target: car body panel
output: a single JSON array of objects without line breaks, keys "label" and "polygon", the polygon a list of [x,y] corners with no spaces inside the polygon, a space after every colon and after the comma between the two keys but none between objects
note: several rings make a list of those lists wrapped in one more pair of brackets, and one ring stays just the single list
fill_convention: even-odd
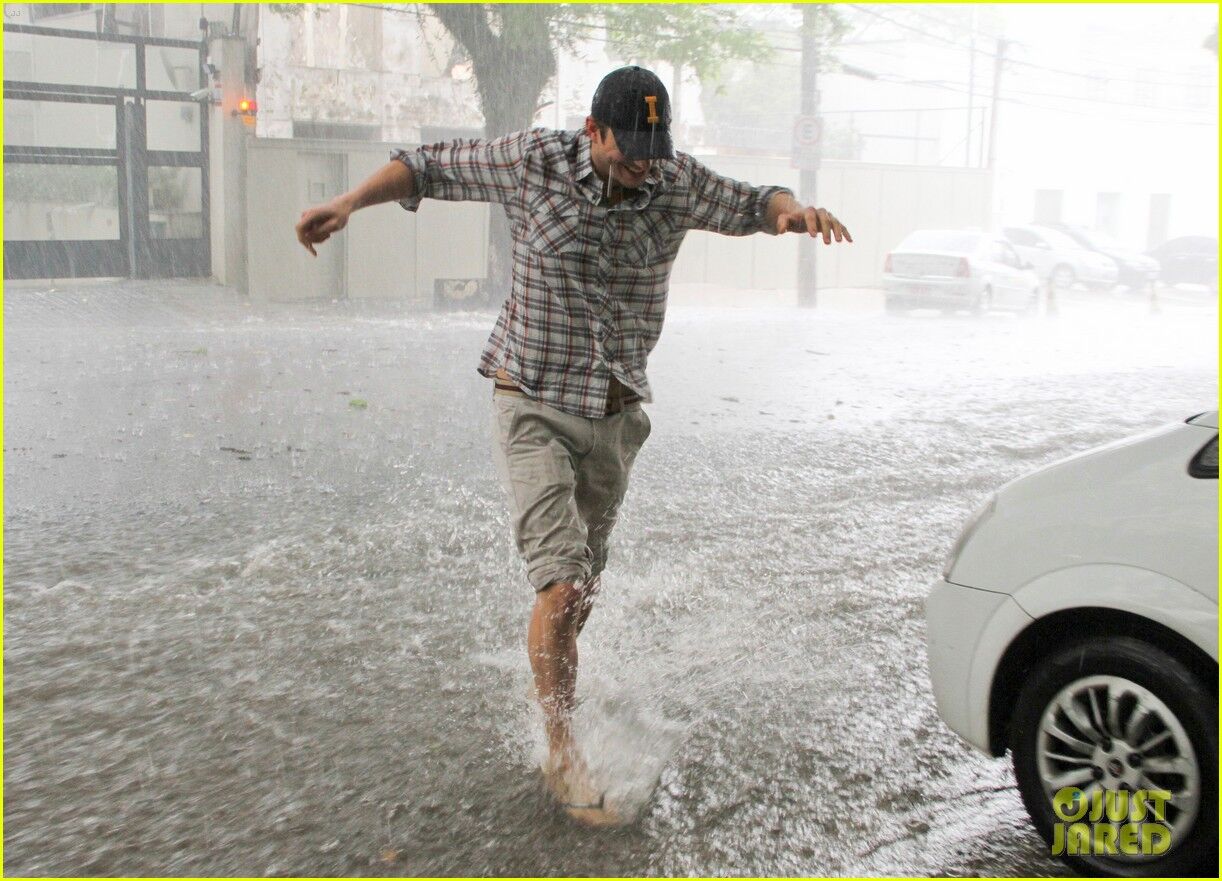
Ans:
[{"label": "car body panel", "polygon": [[1218,481],[1191,477],[1187,464],[1217,433],[1206,426],[1179,423],[1064,460],[1011,483],[999,490],[993,514],[979,525],[954,564],[948,580],[967,586],[1010,593],[1048,573],[1087,564],[1109,564],[1159,572],[1192,588],[1216,604],[1218,585],[1217,535],[1218,529]]},{"label": "car body panel", "polygon": [[1218,657],[1218,604],[1184,584],[1159,573],[1127,566],[1107,565],[1085,565],[1065,569],[1045,575],[1025,585],[1013,594],[1014,601],[1035,620],[1070,608],[1105,608],[1134,614],[1162,625],[1185,637],[1216,661]]},{"label": "car body panel", "polygon": [[1062,232],[1037,225],[1011,225],[1003,230],[1003,234],[1023,259],[1032,264],[1036,272],[1043,281],[1050,282],[1055,271],[1062,266],[1069,266],[1076,280],[1092,286],[1109,287],[1117,283],[1119,272],[1116,262],[1105,255],[1082,246]]},{"label": "car body panel", "polygon": [[1009,595],[963,587],[942,580],[934,585],[926,602],[928,660],[935,699],[940,715],[950,728],[979,750],[989,753],[989,696],[995,671],[1004,649],[1034,620]]},{"label": "car body panel", "polygon": [[1168,284],[1184,282],[1202,284],[1216,287],[1218,280],[1218,239],[1204,236],[1186,236],[1169,240],[1148,252],[1148,256],[1158,260],[1160,267],[1160,280]]},{"label": "car body panel", "polygon": [[973,308],[987,284],[982,278],[926,275],[911,276],[884,273],[882,282],[889,303],[910,302],[915,306],[954,308]]},{"label": "car body panel", "polygon": [[1105,255],[1116,262],[1119,272],[1118,283],[1138,288],[1153,284],[1159,277],[1161,269],[1158,260],[1114,242],[1094,230],[1071,224],[1058,223],[1050,224],[1052,228],[1068,235],[1084,247]]},{"label": "car body panel", "polygon": [[1010,646],[1033,623],[1057,613],[1104,609],[1135,615],[1179,634],[1216,662],[1218,657],[1218,480],[1191,476],[1188,463],[1218,435],[1216,410],[1069,457],[1002,486],[966,529],[945,577],[933,585],[926,606],[929,665],[939,712],[950,727],[976,748],[991,754],[990,703],[998,667]]},{"label": "car body panel", "polygon": [[[919,230],[907,236],[889,255],[892,271],[882,273],[882,283],[889,304],[957,308],[976,308],[987,288],[990,296],[989,305],[996,308],[1025,309],[1032,306],[1040,282],[1034,271],[1023,267],[1021,258],[1009,243],[988,234],[954,230]],[[963,259],[968,263],[968,276],[958,274]]]}]

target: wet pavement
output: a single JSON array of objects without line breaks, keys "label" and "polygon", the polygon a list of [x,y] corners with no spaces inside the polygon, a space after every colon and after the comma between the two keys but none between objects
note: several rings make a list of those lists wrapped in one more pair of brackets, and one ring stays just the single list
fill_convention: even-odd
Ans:
[{"label": "wet pavement", "polygon": [[393,304],[246,305],[231,290],[194,284],[102,284],[61,289],[9,285],[5,295],[5,872],[10,875],[581,875],[1060,874],[1024,814],[1007,762],[974,754],[938,720],[926,671],[922,602],[966,516],[999,483],[1071,453],[1217,405],[1216,309],[1193,292],[1165,299],[1155,314],[1139,297],[1065,297],[1057,317],[904,315],[676,305],[651,364],[653,434],[637,462],[598,606],[582,639],[579,726],[598,775],[636,820],[611,833],[577,829],[549,805],[536,779],[537,723],[529,703],[524,637],[531,596],[509,538],[505,505],[490,462],[489,384],[474,372],[491,314],[414,315]]}]

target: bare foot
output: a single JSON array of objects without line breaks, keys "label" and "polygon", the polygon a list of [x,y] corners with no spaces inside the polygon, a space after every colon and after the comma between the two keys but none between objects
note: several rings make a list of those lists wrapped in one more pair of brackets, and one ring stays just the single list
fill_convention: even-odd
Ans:
[{"label": "bare foot", "polygon": [[581,824],[592,827],[620,826],[623,818],[606,802],[605,791],[594,785],[585,762],[571,750],[565,750],[558,759],[550,758],[542,767],[545,784],[569,817]]}]

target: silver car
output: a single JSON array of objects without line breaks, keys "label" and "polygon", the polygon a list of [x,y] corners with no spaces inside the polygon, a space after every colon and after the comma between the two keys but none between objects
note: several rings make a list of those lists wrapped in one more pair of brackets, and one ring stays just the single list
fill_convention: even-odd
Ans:
[{"label": "silver car", "polygon": [[1026,311],[1039,307],[1040,280],[1029,263],[1021,258],[1012,245],[1003,239],[983,232],[956,230],[917,230],[910,234],[886,257],[882,279],[888,311],[918,308],[966,309],[977,315],[991,309]]},{"label": "silver car", "polygon": [[1033,265],[1038,275],[1051,289],[1066,290],[1078,282],[1093,288],[1109,289],[1117,284],[1119,272],[1115,261],[1103,254],[1085,248],[1069,236],[1057,230],[1036,225],[1020,225],[1003,228],[1003,235],[1011,243],[1022,258]]}]

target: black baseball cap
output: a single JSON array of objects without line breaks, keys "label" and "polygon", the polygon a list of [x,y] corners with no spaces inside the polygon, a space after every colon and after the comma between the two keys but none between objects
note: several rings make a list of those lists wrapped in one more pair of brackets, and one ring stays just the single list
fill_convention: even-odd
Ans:
[{"label": "black baseball cap", "polygon": [[629,66],[612,71],[603,78],[593,97],[591,114],[598,122],[608,125],[613,131],[617,146],[628,160],[674,158],[674,150],[669,128],[671,121],[671,109],[668,93],[661,81],[654,73],[638,66]]}]

